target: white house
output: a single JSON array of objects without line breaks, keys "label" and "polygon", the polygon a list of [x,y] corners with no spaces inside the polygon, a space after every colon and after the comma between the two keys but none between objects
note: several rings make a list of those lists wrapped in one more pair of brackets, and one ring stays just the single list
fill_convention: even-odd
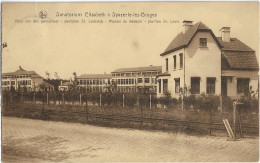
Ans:
[{"label": "white house", "polygon": [[207,94],[226,95],[233,98],[237,98],[249,90],[250,86],[255,92],[258,88],[258,65],[255,51],[237,39],[235,38],[230,38],[230,27],[223,27],[221,30],[221,37],[216,37],[210,28],[203,23],[199,22],[193,25],[191,21],[183,21],[183,29],[173,40],[162,54],[160,54],[162,61],[162,74],[158,75],[157,94],[160,98],[165,92],[170,92],[173,97],[179,97],[182,90],[186,95],[193,94],[199,94],[203,93]]}]

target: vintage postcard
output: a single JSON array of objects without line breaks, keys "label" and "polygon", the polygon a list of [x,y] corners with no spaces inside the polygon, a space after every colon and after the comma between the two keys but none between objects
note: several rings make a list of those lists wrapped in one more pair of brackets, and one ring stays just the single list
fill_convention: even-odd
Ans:
[{"label": "vintage postcard", "polygon": [[82,2],[78,3],[64,2],[57,3],[45,2],[30,2],[26,3],[10,2],[2,2],[1,43],[2,61],[1,84],[1,144],[1,162],[139,162],[259,162],[259,156],[259,2],[249,2]]}]

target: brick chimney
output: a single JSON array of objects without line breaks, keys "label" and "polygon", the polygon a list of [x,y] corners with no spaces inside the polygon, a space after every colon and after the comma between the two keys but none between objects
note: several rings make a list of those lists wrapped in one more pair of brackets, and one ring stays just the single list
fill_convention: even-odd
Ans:
[{"label": "brick chimney", "polygon": [[186,32],[189,28],[189,27],[193,25],[192,21],[193,23],[193,21],[184,20],[183,23],[184,28],[183,29],[183,34],[187,33]]},{"label": "brick chimney", "polygon": [[226,42],[230,42],[230,27],[223,27],[220,29],[222,41]]}]

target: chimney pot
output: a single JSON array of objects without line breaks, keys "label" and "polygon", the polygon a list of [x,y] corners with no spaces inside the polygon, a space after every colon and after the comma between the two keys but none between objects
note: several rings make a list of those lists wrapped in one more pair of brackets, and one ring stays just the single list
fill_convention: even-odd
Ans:
[{"label": "chimney pot", "polygon": [[230,27],[223,27],[220,29],[222,41],[226,42],[230,42]]},{"label": "chimney pot", "polygon": [[185,34],[185,33],[188,29],[188,28],[194,24],[192,22],[194,21],[184,20],[183,23],[184,28],[183,29],[183,34]]}]

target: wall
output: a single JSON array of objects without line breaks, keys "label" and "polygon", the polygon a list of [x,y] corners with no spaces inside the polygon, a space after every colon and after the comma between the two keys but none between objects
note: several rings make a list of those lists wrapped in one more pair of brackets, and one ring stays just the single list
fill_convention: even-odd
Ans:
[{"label": "wall", "polygon": [[[195,34],[195,35],[186,49],[185,47],[185,82],[188,88],[189,89],[191,85],[191,77],[200,77],[200,93],[206,93],[206,85],[207,77],[214,77],[216,78],[215,87],[215,94],[219,95],[221,92],[221,51],[216,42],[212,36],[209,32],[199,32]],[[207,47],[200,47],[200,38],[207,38]]]},{"label": "wall", "polygon": [[256,91],[258,88],[258,71],[239,70],[223,70],[222,72],[222,76],[230,76],[227,81],[227,96],[231,97],[231,98],[235,99],[239,98],[242,94],[237,94],[237,78],[250,78],[249,85],[250,86],[252,87],[252,91]]}]

